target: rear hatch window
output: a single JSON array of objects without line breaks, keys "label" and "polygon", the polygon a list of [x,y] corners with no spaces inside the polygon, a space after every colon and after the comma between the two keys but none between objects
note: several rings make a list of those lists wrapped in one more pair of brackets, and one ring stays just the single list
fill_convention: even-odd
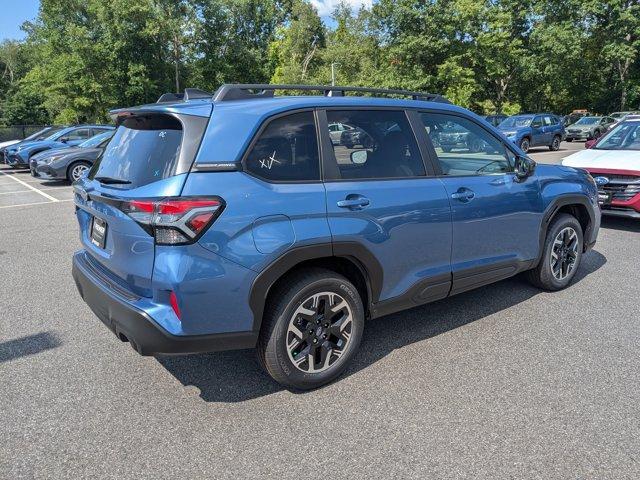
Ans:
[{"label": "rear hatch window", "polygon": [[118,188],[129,189],[135,188],[167,178],[176,174],[183,137],[182,123],[177,119],[168,115],[151,114],[134,116],[125,119],[118,127],[112,139],[99,159],[91,170],[89,177]]}]

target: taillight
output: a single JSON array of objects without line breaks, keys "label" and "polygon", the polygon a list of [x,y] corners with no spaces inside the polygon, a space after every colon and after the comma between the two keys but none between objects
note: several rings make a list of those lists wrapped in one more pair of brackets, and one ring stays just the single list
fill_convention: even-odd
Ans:
[{"label": "taillight", "polygon": [[177,197],[175,198],[151,199],[140,199],[125,201],[120,204],[120,209],[136,221],[149,233],[154,236],[157,244],[166,245],[176,245],[192,243],[199,238],[220,214],[225,206],[221,198],[199,198]]}]

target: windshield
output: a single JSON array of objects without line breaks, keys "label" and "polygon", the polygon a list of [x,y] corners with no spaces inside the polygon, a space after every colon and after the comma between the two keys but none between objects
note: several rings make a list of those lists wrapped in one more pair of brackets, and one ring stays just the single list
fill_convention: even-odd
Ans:
[{"label": "windshield", "polygon": [[618,119],[623,117],[629,114],[631,112],[615,112],[610,115],[610,117],[612,117]]},{"label": "windshield", "polygon": [[594,146],[591,148],[599,150],[640,150],[640,122],[632,121],[634,122],[623,122],[618,125],[608,133]]},{"label": "windshield", "polygon": [[114,131],[108,131],[103,133],[96,135],[90,138],[84,142],[78,145],[79,147],[84,148],[91,148],[100,146],[101,143],[109,139],[114,135]]},{"label": "windshield", "polygon": [[56,140],[60,137],[66,132],[69,130],[66,128],[57,128],[59,129],[55,129],[52,131],[46,132],[46,136],[47,135],[44,139],[45,140]]},{"label": "windshield", "polygon": [[499,128],[505,128],[524,127],[529,126],[533,118],[532,116],[513,116],[506,119],[499,124]]},{"label": "windshield", "polygon": [[41,140],[45,138],[53,133],[57,130],[60,130],[60,128],[52,127],[47,127],[45,128],[40,130],[26,137],[23,141]]},{"label": "windshield", "polygon": [[574,124],[577,125],[592,125],[597,123],[600,121],[601,117],[583,117]]},{"label": "windshield", "polygon": [[103,153],[91,170],[89,178],[103,177],[111,179],[126,181],[127,188],[134,188],[173,176],[177,168],[183,132],[181,122],[174,118],[166,115],[147,115],[127,118],[116,130]]}]

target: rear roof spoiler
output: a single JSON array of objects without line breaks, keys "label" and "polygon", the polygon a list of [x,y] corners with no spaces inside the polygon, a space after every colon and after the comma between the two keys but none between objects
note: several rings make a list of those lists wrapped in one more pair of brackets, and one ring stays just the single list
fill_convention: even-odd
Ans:
[{"label": "rear roof spoiler", "polygon": [[184,93],[165,93],[158,99],[156,103],[172,103],[181,101],[185,101],[197,99],[211,99],[213,95],[212,93],[199,89],[193,88],[186,88]]}]

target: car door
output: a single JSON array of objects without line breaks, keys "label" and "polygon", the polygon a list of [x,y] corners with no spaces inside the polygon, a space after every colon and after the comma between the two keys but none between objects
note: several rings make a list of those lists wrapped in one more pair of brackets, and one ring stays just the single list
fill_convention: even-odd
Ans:
[{"label": "car door", "polygon": [[556,122],[553,116],[549,115],[544,115],[543,119],[544,143],[546,145],[550,145],[552,142],[555,135],[559,134]]},{"label": "car door", "polygon": [[[375,109],[344,109],[319,110],[320,127],[323,135],[323,160],[328,220],[335,252],[345,252],[352,248],[362,249],[376,261],[379,273],[374,272],[372,295],[374,302],[383,302],[376,308],[375,315],[400,309],[392,305],[405,307],[442,298],[448,295],[450,287],[451,217],[449,200],[443,184],[424,163],[424,152],[419,147],[407,114],[403,110]],[[349,125],[370,139],[365,147],[358,145],[330,145],[328,125],[336,123]]]},{"label": "car door", "polygon": [[[452,293],[456,293],[509,276],[529,266],[538,255],[539,243],[539,232],[543,212],[538,182],[534,176],[519,182],[513,173],[515,156],[504,143],[474,120],[460,115],[441,112],[422,112],[420,118],[428,134],[425,139],[434,162],[437,174],[445,187],[451,203],[452,213],[452,240],[451,263],[453,278]],[[446,152],[439,147],[435,148],[431,139],[432,132],[437,131],[440,125],[455,123],[483,143],[483,149],[477,152],[461,150]]]},{"label": "car door", "polygon": [[532,131],[531,146],[536,146],[545,145],[548,143],[546,139],[547,135],[544,129],[544,125],[543,116],[537,115],[532,121],[530,126]]}]

